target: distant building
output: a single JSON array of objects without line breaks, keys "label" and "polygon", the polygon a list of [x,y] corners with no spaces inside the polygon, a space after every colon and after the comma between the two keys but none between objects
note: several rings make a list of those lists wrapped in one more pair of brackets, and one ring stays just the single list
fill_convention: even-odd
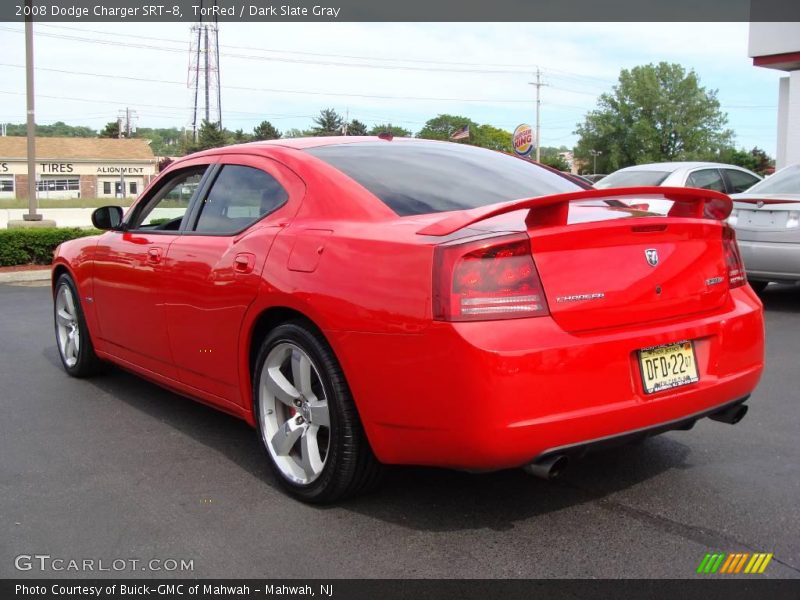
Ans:
[{"label": "distant building", "polygon": [[559,156],[563,159],[568,166],[568,171],[573,174],[577,174],[578,172],[575,162],[574,156],[573,152],[569,151],[559,152]]},{"label": "distant building", "polygon": [[800,163],[800,22],[752,22],[750,26],[749,39],[749,54],[755,66],[775,69],[787,72],[788,76],[780,79],[779,88],[777,134],[776,169],[791,164]]},{"label": "distant building", "polygon": [[[137,139],[40,137],[36,139],[36,180],[37,198],[44,199],[99,198],[137,197],[156,174],[157,162],[147,140]],[[9,136],[0,138],[0,198],[28,199],[27,141],[25,137]]]}]

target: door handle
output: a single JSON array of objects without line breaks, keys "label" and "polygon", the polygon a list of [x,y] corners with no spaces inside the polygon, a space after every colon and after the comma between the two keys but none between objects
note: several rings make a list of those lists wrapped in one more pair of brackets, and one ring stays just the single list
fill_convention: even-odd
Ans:
[{"label": "door handle", "polygon": [[248,253],[240,253],[235,256],[234,261],[234,270],[239,273],[249,273],[253,271],[255,260],[255,255]]},{"label": "door handle", "polygon": [[159,264],[161,261],[162,252],[161,248],[153,247],[155,248],[149,248],[147,254],[147,262],[151,264]]}]

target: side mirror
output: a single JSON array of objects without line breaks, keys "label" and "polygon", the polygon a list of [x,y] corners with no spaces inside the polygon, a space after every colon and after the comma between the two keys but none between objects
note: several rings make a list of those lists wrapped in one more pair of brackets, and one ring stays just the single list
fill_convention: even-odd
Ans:
[{"label": "side mirror", "polygon": [[104,230],[117,230],[122,222],[123,212],[122,208],[118,206],[105,206],[95,209],[91,216],[92,223],[97,229]]}]

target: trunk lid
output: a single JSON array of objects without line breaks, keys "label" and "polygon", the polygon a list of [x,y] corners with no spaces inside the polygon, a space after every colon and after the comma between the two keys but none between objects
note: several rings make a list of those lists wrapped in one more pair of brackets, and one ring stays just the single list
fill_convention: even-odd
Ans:
[{"label": "trunk lid", "polygon": [[577,224],[552,228],[529,229],[533,256],[542,282],[552,317],[563,329],[573,332],[665,320],[690,314],[712,311],[722,305],[729,296],[720,222],[708,220],[646,217]]},{"label": "trunk lid", "polygon": [[753,195],[742,194],[733,197],[734,203],[734,209],[729,222],[738,229],[765,232],[784,231],[788,229],[797,229],[800,218],[800,194],[791,194],[773,195],[765,194]]}]

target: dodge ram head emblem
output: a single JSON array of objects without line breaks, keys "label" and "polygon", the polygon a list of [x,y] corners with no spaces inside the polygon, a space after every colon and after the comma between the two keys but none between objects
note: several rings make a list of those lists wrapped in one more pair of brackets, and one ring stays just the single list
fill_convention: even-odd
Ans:
[{"label": "dodge ram head emblem", "polygon": [[654,267],[658,264],[659,260],[658,253],[656,249],[646,249],[645,251],[646,259],[649,264]]}]

